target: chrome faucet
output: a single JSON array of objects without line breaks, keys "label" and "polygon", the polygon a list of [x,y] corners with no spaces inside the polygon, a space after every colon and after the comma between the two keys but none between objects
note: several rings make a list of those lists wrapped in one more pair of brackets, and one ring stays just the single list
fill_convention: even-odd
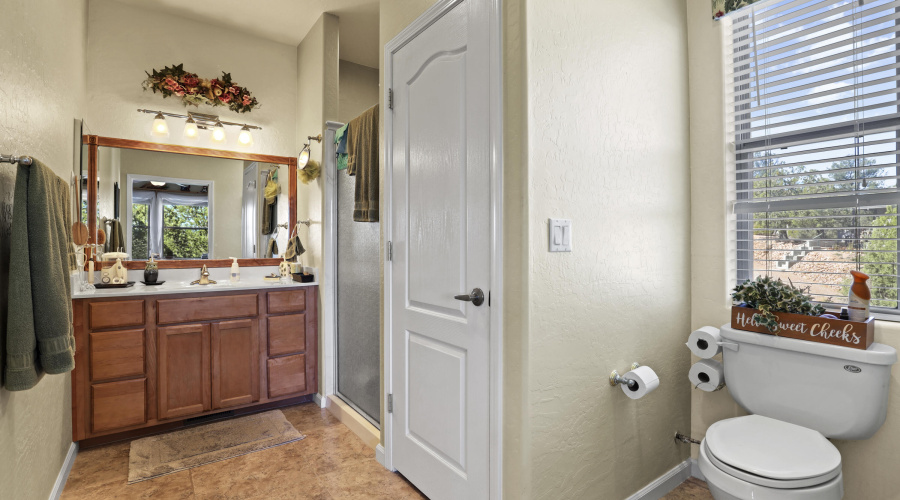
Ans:
[{"label": "chrome faucet", "polygon": [[191,285],[197,285],[195,284],[203,285],[216,284],[216,281],[208,279],[210,274],[208,270],[206,265],[204,264],[201,270],[201,275],[200,279],[191,282]]}]

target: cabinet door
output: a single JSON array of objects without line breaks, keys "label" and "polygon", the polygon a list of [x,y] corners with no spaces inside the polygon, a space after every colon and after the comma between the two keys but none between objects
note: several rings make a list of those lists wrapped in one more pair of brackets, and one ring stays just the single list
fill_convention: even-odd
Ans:
[{"label": "cabinet door", "polygon": [[203,324],[158,327],[158,345],[159,389],[158,393],[159,419],[165,419],[198,414],[210,409],[210,342],[209,325]]},{"label": "cabinet door", "polygon": [[247,404],[259,400],[259,371],[258,320],[244,319],[240,320],[220,322],[212,324],[211,342],[212,346],[212,407],[216,409]]},{"label": "cabinet door", "polygon": [[268,376],[268,394],[270,398],[280,397],[294,394],[299,395],[307,390],[306,377],[307,379],[306,369],[307,370],[306,358],[304,354],[286,356],[267,360]]}]

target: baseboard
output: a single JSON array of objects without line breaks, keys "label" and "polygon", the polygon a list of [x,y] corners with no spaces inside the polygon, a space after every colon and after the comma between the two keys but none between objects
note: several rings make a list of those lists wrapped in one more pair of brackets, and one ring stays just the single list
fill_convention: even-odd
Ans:
[{"label": "baseboard", "polygon": [[362,416],[354,409],[335,395],[329,395],[326,399],[326,408],[347,427],[352,431],[364,442],[374,450],[380,442],[380,433],[378,429]]},{"label": "baseboard", "polygon": [[706,482],[706,479],[699,467],[698,459],[691,458],[691,476],[702,480]]},{"label": "baseboard", "polygon": [[78,451],[78,443],[73,442],[70,446],[65,459],[48,500],[59,500],[65,486],[68,477],[74,464]]},{"label": "baseboard", "polygon": [[383,445],[379,443],[375,449],[375,457],[377,462],[386,468],[388,468],[385,463],[385,451]]},{"label": "baseboard", "polygon": [[658,500],[670,492],[686,480],[691,476],[691,460],[687,459],[649,484],[639,491],[627,498],[626,500]]},{"label": "baseboard", "polygon": [[313,396],[313,401],[321,408],[325,408],[326,406],[326,400],[322,396],[320,393],[315,393]]}]

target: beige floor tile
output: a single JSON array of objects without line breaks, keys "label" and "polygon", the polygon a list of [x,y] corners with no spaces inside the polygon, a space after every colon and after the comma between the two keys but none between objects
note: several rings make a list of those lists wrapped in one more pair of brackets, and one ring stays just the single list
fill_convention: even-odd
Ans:
[{"label": "beige floor tile", "polygon": [[691,477],[671,492],[660,500],[714,500],[705,482],[699,479]]},{"label": "beige floor tile", "polygon": [[311,465],[298,460],[295,447],[302,444],[304,440],[262,451],[190,469],[195,494],[198,499],[300,498],[321,499],[329,499]]},{"label": "beige floor tile", "polygon": [[414,488],[399,474],[389,472],[376,462],[361,462],[339,468],[333,472],[326,474],[322,477],[325,488],[335,500],[345,500],[368,499],[377,500],[422,499],[426,498]]},{"label": "beige floor tile", "polygon": [[129,443],[121,443],[79,452],[63,494],[63,500],[91,500],[152,498],[165,500],[198,499],[334,500],[355,498],[400,500],[425,498],[400,475],[389,472],[374,460],[374,451],[327,411],[310,403],[282,409],[288,419],[306,438],[299,441],[127,486]]}]

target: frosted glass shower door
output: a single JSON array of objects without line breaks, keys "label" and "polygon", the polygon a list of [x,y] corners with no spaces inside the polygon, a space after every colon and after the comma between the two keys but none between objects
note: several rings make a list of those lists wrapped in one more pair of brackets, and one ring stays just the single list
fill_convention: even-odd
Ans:
[{"label": "frosted glass shower door", "polygon": [[356,409],[375,426],[380,428],[380,366],[379,343],[380,299],[381,290],[379,253],[380,223],[356,222],[352,220],[354,201],[355,179],[342,170],[337,172],[336,179],[337,217],[336,225],[337,239],[337,273],[336,392],[339,397]]}]

